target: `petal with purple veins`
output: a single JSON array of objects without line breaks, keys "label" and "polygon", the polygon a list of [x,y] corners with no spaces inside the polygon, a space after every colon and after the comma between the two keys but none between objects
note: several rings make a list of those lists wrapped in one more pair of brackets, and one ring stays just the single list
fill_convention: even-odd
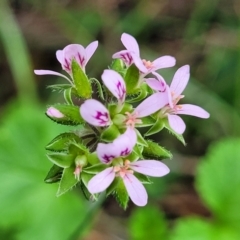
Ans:
[{"label": "petal with purple veins", "polygon": [[80,107],[80,113],[83,119],[90,124],[96,126],[106,126],[110,125],[111,122],[108,110],[107,109],[102,103],[98,101],[93,99],[88,99],[90,100],[86,100]]},{"label": "petal with purple veins", "polygon": [[115,145],[112,143],[106,143],[108,144],[103,143],[99,143],[96,150],[98,158],[101,159],[99,160],[105,164],[108,164],[112,162],[112,160],[120,156],[121,149],[122,149],[120,145]]},{"label": "petal with purple veins", "polygon": [[130,66],[133,62],[132,52],[127,50],[123,50],[121,51],[120,51],[112,55],[112,58],[115,59],[122,59],[127,66]]},{"label": "petal with purple veins", "polygon": [[123,103],[125,99],[126,91],[126,86],[124,81],[121,75],[115,71],[113,70],[104,70],[103,74],[102,75],[102,79],[104,83],[104,84],[115,97]]},{"label": "petal with purple veins", "polygon": [[113,181],[115,177],[115,173],[113,169],[113,167],[111,167],[104,170],[96,175],[88,182],[88,186],[87,187],[89,192],[92,193],[92,194],[101,192],[108,188]]}]

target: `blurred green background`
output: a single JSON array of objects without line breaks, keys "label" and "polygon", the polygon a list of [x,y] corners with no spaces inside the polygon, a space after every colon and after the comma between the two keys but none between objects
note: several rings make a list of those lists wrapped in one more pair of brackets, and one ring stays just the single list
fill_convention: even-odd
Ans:
[{"label": "blurred green background", "polygon": [[[0,7],[0,171],[0,239],[7,240],[49,239],[74,240],[78,239],[91,240],[99,239],[110,240],[128,239],[133,240],[156,239],[189,240],[187,239],[211,240],[240,239],[240,126],[240,0],[161,0],[136,1],[118,0],[57,0],[11,0],[0,0]],[[99,78],[102,72],[111,62],[112,54],[123,49],[120,38],[123,31],[133,35],[139,43],[142,58],[152,60],[163,55],[173,55],[178,62],[174,68],[159,71],[166,79],[169,84],[176,69],[186,64],[191,65],[191,78],[186,90],[184,102],[199,105],[211,113],[210,119],[204,120],[187,116],[183,118],[188,127],[184,135],[187,144],[186,148],[166,131],[154,136],[156,141],[174,153],[173,159],[165,162],[171,169],[169,176],[159,179],[153,179],[154,184],[147,187],[149,194],[149,203],[147,207],[137,208],[131,204],[126,211],[122,210],[113,199],[109,198],[101,203],[90,203],[83,199],[77,189],[59,198],[54,197],[58,185],[47,185],[42,181],[51,165],[45,155],[44,147],[55,135],[70,129],[55,124],[44,116],[46,105],[63,101],[61,94],[51,92],[46,86],[64,80],[53,76],[38,77],[33,75],[33,69],[49,69],[60,72],[61,68],[55,56],[56,50],[64,48],[67,44],[78,43],[84,46],[95,40],[99,40],[99,47],[87,67],[88,75]]]}]

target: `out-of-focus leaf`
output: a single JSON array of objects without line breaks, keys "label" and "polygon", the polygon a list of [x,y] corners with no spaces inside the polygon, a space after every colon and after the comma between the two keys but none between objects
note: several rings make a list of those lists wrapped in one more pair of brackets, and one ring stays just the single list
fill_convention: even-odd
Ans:
[{"label": "out-of-focus leaf", "polygon": [[240,183],[240,176],[239,172],[240,168],[240,139],[227,139],[229,140],[224,140],[212,146],[206,156],[202,161],[199,166],[197,174],[197,182],[196,186],[203,199],[207,205],[213,212],[217,219],[230,225],[235,226],[239,228],[240,224],[240,211],[236,210],[239,209],[240,197],[240,193],[239,189]]},{"label": "out-of-focus leaf", "polygon": [[73,191],[60,198],[56,198],[55,193],[57,188],[57,184],[48,185],[43,181],[46,174],[51,165],[49,161],[45,156],[45,152],[44,148],[47,142],[61,131],[67,131],[66,127],[55,124],[48,120],[44,115],[44,107],[40,110],[38,106],[29,106],[25,105],[22,107],[15,103],[5,110],[5,114],[0,129],[1,134],[0,139],[0,187],[1,191],[0,198],[0,228],[6,228],[14,230],[16,233],[14,240],[18,240],[67,239],[75,232],[77,227],[82,223],[88,210],[85,199],[84,201]]},{"label": "out-of-focus leaf", "polygon": [[143,240],[150,239],[154,240],[161,239],[165,240],[168,239],[167,236],[167,224],[165,220],[163,215],[158,208],[149,205],[143,208],[139,208],[135,210],[130,218],[129,225],[129,233],[131,237],[130,239],[133,240]]}]

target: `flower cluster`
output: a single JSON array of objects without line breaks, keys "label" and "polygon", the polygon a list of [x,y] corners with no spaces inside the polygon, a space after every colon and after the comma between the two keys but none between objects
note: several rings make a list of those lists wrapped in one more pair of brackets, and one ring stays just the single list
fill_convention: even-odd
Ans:
[{"label": "flower cluster", "polygon": [[[62,91],[66,104],[56,104],[47,108],[46,115],[52,120],[61,124],[78,126],[76,130],[58,135],[46,146],[48,159],[54,164],[44,180],[49,183],[59,182],[59,187],[57,195],[63,194],[78,184],[87,198],[96,199],[101,192],[106,191],[107,195],[113,194],[122,207],[126,208],[129,198],[138,206],[143,206],[147,204],[147,193],[143,185],[152,183],[148,177],[161,177],[169,173],[169,168],[160,160],[171,157],[171,153],[148,137],[166,128],[184,143],[182,135],[186,127],[181,117],[177,116],[182,114],[205,118],[209,118],[209,113],[200,107],[189,104],[177,104],[184,97],[182,93],[188,82],[190,75],[190,69],[188,65],[180,67],[176,72],[169,87],[163,77],[156,72],[158,69],[173,67],[176,61],[174,57],[168,56],[162,56],[153,61],[141,59],[138,43],[131,35],[123,33],[121,40],[126,49],[113,54],[113,61],[109,68],[103,71],[101,81],[87,76],[85,66],[97,48],[98,42],[93,42],[86,47],[76,44],[72,44],[56,52],[56,56],[61,65],[63,70],[67,72],[68,76],[49,70],[34,70],[36,75],[57,75],[67,79],[68,84],[58,84],[50,86],[52,89]],[[92,97],[93,89],[98,93]]]}]

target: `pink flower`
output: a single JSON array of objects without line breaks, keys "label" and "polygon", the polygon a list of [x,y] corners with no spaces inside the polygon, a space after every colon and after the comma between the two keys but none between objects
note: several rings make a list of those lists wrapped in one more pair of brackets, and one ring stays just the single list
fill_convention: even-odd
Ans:
[{"label": "pink flower", "polygon": [[116,53],[111,57],[115,58],[119,58],[123,60],[127,66],[129,66],[134,63],[138,69],[139,69],[142,74],[142,76],[145,76],[150,73],[159,69],[166,68],[174,66],[176,61],[174,57],[168,56],[159,57],[152,62],[144,59],[142,60],[140,56],[139,46],[135,38],[130,35],[126,33],[122,33],[121,40],[126,49],[127,50],[123,50]]},{"label": "pink flower", "polygon": [[181,99],[185,96],[180,94],[183,92],[189,80],[190,74],[190,70],[189,65],[185,65],[178,69],[175,74],[172,81],[170,87],[166,84],[163,78],[157,73],[153,73],[158,79],[147,79],[146,82],[151,88],[157,91],[163,91],[167,92],[168,98],[168,103],[165,107],[160,110],[159,116],[168,118],[168,122],[171,127],[176,133],[181,134],[185,131],[186,126],[182,118],[177,115],[180,114],[190,115],[201,118],[209,118],[209,113],[200,107],[195,105],[189,104],[185,104],[177,105],[180,99]]},{"label": "pink flower", "polygon": [[[62,67],[62,69],[66,71],[71,77],[72,75],[71,65],[73,58],[78,63],[85,73],[85,67],[87,63],[92,56],[96,49],[98,45],[98,41],[95,41],[91,43],[85,48],[81,45],[77,44],[72,44],[68,45],[62,50],[58,50],[56,53],[57,60],[61,63]],[[69,78],[64,75],[54,71],[48,70],[34,70],[35,75],[55,75],[63,77],[69,81],[72,85],[72,81]]]},{"label": "pink flower", "polygon": [[97,149],[97,154],[100,160],[104,163],[110,164],[116,158],[117,164],[106,169],[96,175],[90,180],[88,184],[88,188],[89,192],[93,194],[101,192],[107,189],[113,181],[115,177],[119,177],[122,179],[130,198],[135,204],[139,206],[143,206],[147,204],[147,200],[148,198],[147,193],[143,185],[134,175],[134,171],[143,174],[150,176],[156,177],[160,177],[165,175],[169,173],[169,168],[164,164],[158,161],[154,160],[142,160],[134,162],[130,162],[129,160],[122,161],[121,157],[126,157],[132,151],[134,146],[136,142],[136,134],[134,130],[128,128],[125,133],[119,136],[113,143],[105,144],[99,143]]}]

